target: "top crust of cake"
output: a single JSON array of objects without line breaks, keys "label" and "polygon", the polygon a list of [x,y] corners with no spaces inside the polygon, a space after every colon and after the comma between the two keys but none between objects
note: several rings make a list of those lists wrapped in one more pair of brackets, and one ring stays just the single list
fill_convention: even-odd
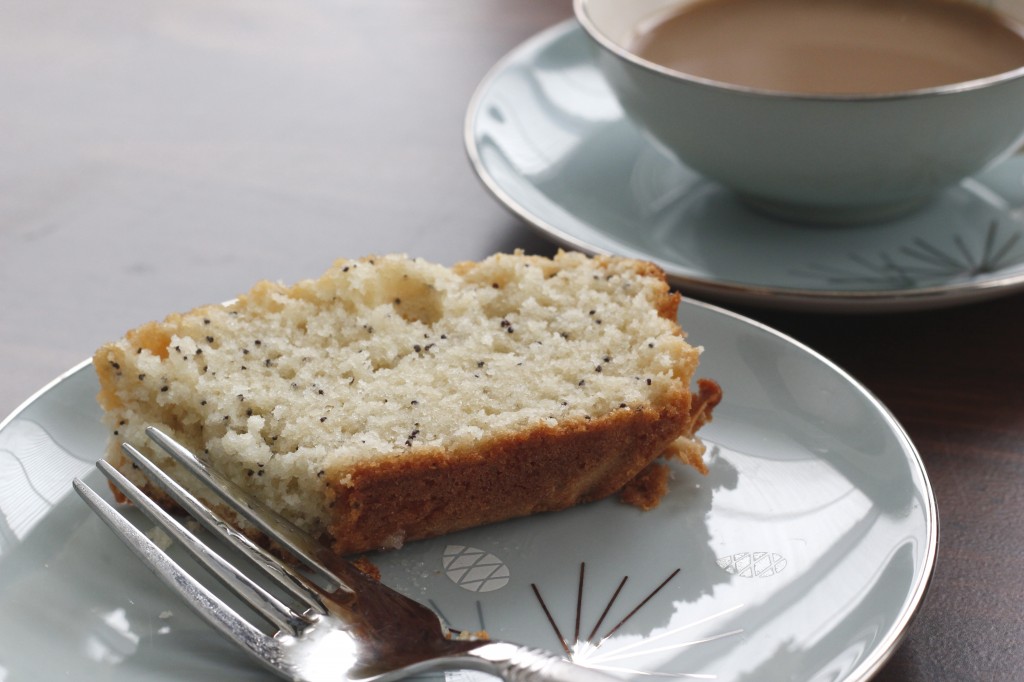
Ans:
[{"label": "top crust of cake", "polygon": [[[679,301],[656,266],[634,260],[559,252],[552,260],[516,252],[448,268],[399,255],[337,261],[322,277],[288,286],[264,281],[232,303],[204,307],[142,326],[98,350],[94,358],[106,421],[114,433],[107,458],[122,465],[118,446],[123,439],[145,446],[144,427],[163,428],[306,528],[321,535],[337,534],[360,513],[336,508],[370,472],[393,472],[419,466],[448,467],[498,450],[515,459],[507,444],[538,434],[568,436],[602,428],[648,429],[646,462],[692,431],[690,387],[700,351],[687,344],[675,318]],[[693,440],[680,449],[694,451]]]}]

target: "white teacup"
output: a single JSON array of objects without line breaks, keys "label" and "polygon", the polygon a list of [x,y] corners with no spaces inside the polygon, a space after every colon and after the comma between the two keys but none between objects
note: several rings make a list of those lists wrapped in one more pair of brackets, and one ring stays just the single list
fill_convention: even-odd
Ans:
[{"label": "white teacup", "polygon": [[[956,84],[880,95],[821,95],[778,92],[718,82],[681,73],[638,57],[629,48],[632,35],[641,22],[694,0],[574,0],[576,16],[596,46],[597,62],[629,117],[694,170],[733,189],[750,205],[787,218],[824,223],[851,223],[884,220],[918,208],[946,188],[1012,153],[1024,137],[1024,68]],[[1024,0],[996,2],[1003,14],[1024,24]]]}]

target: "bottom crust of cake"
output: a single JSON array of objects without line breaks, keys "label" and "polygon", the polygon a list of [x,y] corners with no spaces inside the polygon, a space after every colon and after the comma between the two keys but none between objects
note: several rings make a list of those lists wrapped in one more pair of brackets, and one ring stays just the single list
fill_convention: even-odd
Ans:
[{"label": "bottom crust of cake", "polygon": [[[406,542],[529,515],[560,510],[614,495],[648,468],[661,455],[667,455],[706,473],[700,454],[704,447],[693,433],[711,419],[711,412],[722,393],[716,382],[701,380],[699,393],[685,412],[623,409],[599,420],[535,431],[498,442],[471,455],[452,459],[443,452],[419,455],[414,459],[395,458],[361,470],[343,485],[329,475],[331,526],[320,540],[339,555],[400,547]],[[685,433],[680,437],[679,423],[688,424]],[[657,505],[649,496],[645,508]]]},{"label": "bottom crust of cake", "polygon": [[677,438],[679,417],[650,411],[634,412],[623,410],[593,424],[539,430],[497,442],[477,452],[454,459],[441,452],[386,460],[353,474],[347,484],[330,483],[331,525],[323,540],[337,554],[347,554],[400,546],[406,542],[518,517],[558,510],[607,497],[621,489]]}]

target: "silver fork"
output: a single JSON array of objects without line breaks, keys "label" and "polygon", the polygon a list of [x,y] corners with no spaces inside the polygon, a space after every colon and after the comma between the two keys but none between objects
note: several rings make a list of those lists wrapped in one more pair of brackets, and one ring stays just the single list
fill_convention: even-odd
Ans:
[{"label": "silver fork", "polygon": [[80,479],[74,479],[73,488],[150,569],[182,597],[201,617],[279,676],[299,682],[387,681],[430,670],[478,670],[516,681],[605,682],[618,679],[572,663],[547,652],[505,642],[450,637],[434,612],[367,576],[348,562],[320,549],[311,537],[235,485],[159,430],[150,427],[146,433],[159,446],[201,480],[227,504],[278,545],[294,555],[309,571],[295,570],[249,540],[163,472],[129,443],[122,446],[125,453],[158,486],[203,526],[240,552],[278,588],[271,592],[218,554],[104,460],[96,465],[121,492],[277,631],[270,635],[247,620],[186,571]]}]

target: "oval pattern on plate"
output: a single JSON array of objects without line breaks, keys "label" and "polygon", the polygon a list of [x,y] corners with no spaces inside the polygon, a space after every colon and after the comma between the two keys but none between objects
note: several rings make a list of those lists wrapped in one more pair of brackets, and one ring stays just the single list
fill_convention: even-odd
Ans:
[{"label": "oval pattern on plate", "polygon": [[476,548],[459,545],[447,545],[443,553],[442,561],[447,577],[462,589],[472,592],[490,592],[498,590],[508,584],[511,575],[507,565],[495,555]]},{"label": "oval pattern on plate", "polygon": [[755,552],[742,552],[718,558],[717,562],[720,567],[730,574],[748,578],[765,578],[774,576],[782,572],[788,563],[785,557],[773,552],[757,551]]}]

